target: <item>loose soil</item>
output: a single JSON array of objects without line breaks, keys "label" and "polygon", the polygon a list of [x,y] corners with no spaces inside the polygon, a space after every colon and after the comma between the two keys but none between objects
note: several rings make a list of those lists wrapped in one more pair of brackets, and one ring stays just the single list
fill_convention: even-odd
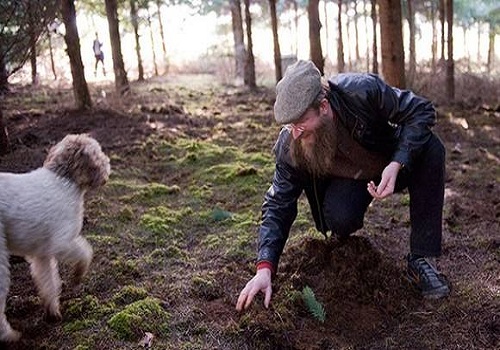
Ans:
[{"label": "loose soil", "polygon": [[[271,179],[259,183],[259,193],[251,202],[215,194],[212,202],[235,214],[246,208],[256,213],[249,234],[253,238],[235,255],[227,255],[229,247],[238,245],[237,237],[224,237],[223,245],[208,249],[203,238],[210,234],[217,238],[219,224],[185,222],[180,227],[182,237],[177,241],[185,257],[130,265],[127,270],[115,263],[126,257],[129,263],[159,247],[149,244],[139,245],[135,238],[113,231],[120,226],[118,214],[123,209],[122,194],[107,188],[87,194],[83,236],[96,233],[120,239],[111,242],[91,240],[95,253],[91,271],[81,287],[74,289],[62,288],[63,322],[52,324],[46,322],[26,262],[18,258],[11,258],[11,286],[7,304],[7,316],[13,327],[24,333],[19,343],[3,346],[10,349],[140,349],[141,331],[126,339],[120,338],[107,326],[113,309],[89,316],[85,297],[91,295],[101,304],[107,304],[121,287],[132,284],[143,287],[149,295],[161,299],[161,307],[170,314],[170,329],[167,335],[155,335],[151,348],[167,349],[500,349],[500,111],[498,106],[481,105],[464,108],[440,107],[436,131],[445,143],[447,151],[447,173],[442,257],[438,262],[439,269],[448,276],[453,288],[450,298],[440,301],[429,301],[421,298],[406,281],[404,256],[407,252],[409,232],[408,195],[403,193],[371,205],[366,216],[364,228],[344,242],[332,237],[326,239],[314,231],[303,199],[300,206],[306,219],[294,225],[275,280],[271,307],[264,309],[261,296],[245,313],[237,313],[234,308],[239,291],[253,275],[260,200]],[[192,185],[193,173],[190,169],[173,169],[167,154],[156,151],[157,146],[180,138],[213,143],[221,147],[240,147],[248,153],[270,153],[279,129],[272,120],[273,89],[260,88],[253,92],[239,88],[217,85],[211,77],[172,76],[133,84],[131,93],[123,99],[115,95],[111,86],[91,86],[95,108],[82,112],[72,110],[73,97],[70,91],[61,89],[15,87],[3,104],[4,116],[10,137],[11,151],[0,159],[0,171],[25,172],[41,166],[50,146],[69,133],[88,133],[96,138],[111,158],[114,176],[144,183],[155,182],[184,189]],[[310,314],[301,297],[304,286],[309,286],[326,312],[325,322],[321,322]],[[76,300],[84,300],[81,313],[67,312]],[[147,210],[147,202],[130,204],[136,212]],[[191,199],[177,196],[175,205],[189,204]],[[132,218],[129,226],[139,225]],[[68,272],[62,267],[63,279]],[[120,309],[116,303],[109,308]]]}]

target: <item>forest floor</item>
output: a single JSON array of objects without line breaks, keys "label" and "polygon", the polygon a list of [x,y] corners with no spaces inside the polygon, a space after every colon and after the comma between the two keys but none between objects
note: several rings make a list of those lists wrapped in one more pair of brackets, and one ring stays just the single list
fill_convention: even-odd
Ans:
[{"label": "forest floor", "polygon": [[[500,106],[439,107],[436,130],[447,148],[447,171],[444,216],[443,253],[438,266],[453,284],[451,296],[441,301],[424,301],[405,279],[405,258],[409,243],[409,202],[407,192],[370,205],[363,228],[345,242],[325,238],[314,230],[306,200],[301,197],[298,215],[283,254],[270,308],[264,309],[261,296],[246,313],[235,312],[236,296],[253,275],[261,204],[274,170],[272,147],[279,131],[272,115],[274,90],[260,87],[256,92],[218,84],[211,76],[170,76],[132,84],[131,94],[119,99],[109,85],[90,85],[94,108],[86,112],[74,112],[72,90],[13,86],[13,92],[4,99],[3,110],[13,149],[0,159],[0,171],[25,172],[41,166],[49,148],[69,133],[88,133],[97,139],[111,159],[112,174],[107,185],[86,195],[83,234],[95,249],[90,272],[79,287],[71,289],[64,283],[61,297],[63,322],[47,323],[25,260],[11,258],[11,284],[6,313],[13,327],[23,333],[20,342],[2,346],[9,349],[138,349],[147,331],[152,335],[151,349],[500,349]],[[305,305],[303,289],[308,285],[327,314],[324,322],[313,316]],[[68,268],[61,266],[62,279],[68,278]]]}]

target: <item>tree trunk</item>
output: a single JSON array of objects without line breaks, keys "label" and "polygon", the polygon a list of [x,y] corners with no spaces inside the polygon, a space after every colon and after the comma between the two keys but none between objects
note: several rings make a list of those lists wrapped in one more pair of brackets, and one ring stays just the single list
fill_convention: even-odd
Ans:
[{"label": "tree trunk", "polygon": [[487,70],[488,74],[490,74],[495,66],[495,37],[496,33],[495,29],[494,24],[490,23],[489,26],[489,40],[488,51]]},{"label": "tree trunk", "polygon": [[437,36],[436,15],[436,11],[435,2],[431,0],[431,13],[430,18],[431,16],[432,32],[432,43],[431,47],[432,55],[431,65],[431,69],[433,76],[436,72],[437,50]]},{"label": "tree trunk", "polygon": [[325,31],[325,42],[324,40],[325,46],[325,60],[327,57],[331,57],[329,55],[329,41],[328,16],[327,5],[327,1],[323,1],[324,16],[325,20],[324,19]]},{"label": "tree trunk", "polygon": [[33,86],[39,85],[38,84],[37,61],[37,49],[36,45],[38,37],[34,28],[35,24],[35,14],[32,12],[37,11],[29,1],[28,3],[28,14],[30,19],[29,22],[29,34],[30,54],[31,76],[31,81]]},{"label": "tree trunk", "polygon": [[244,79],[244,72],[246,57],[247,55],[244,42],[244,38],[243,23],[241,11],[241,5],[240,0],[230,0],[230,5],[232,20],[232,26],[234,43],[235,57],[235,72],[236,78]]},{"label": "tree trunk", "polygon": [[321,23],[319,17],[319,0],[309,0],[308,7],[309,29],[310,53],[310,57],[312,61],[316,66],[319,70],[322,76],[324,73],[324,60],[322,52],[320,32],[321,28]]},{"label": "tree trunk", "polygon": [[156,3],[158,11],[158,18],[160,29],[161,42],[162,46],[163,58],[165,65],[165,74],[168,73],[169,66],[168,62],[168,58],[167,56],[165,39],[163,22],[161,14],[161,2],[160,0],[156,0]]},{"label": "tree trunk", "polygon": [[255,66],[253,50],[252,31],[251,17],[250,10],[250,0],[244,0],[245,12],[245,19],[247,39],[247,56],[245,61],[244,78],[244,84],[251,89],[256,89],[256,83]]},{"label": "tree trunk", "polygon": [[345,14],[346,28],[347,54],[348,70],[351,71],[353,70],[352,57],[352,52],[350,44],[351,42],[351,34],[350,36],[352,22],[349,15],[349,3],[347,3],[345,7]]},{"label": "tree trunk", "polygon": [[31,82],[33,86],[39,85],[38,84],[37,61],[37,53],[36,42],[36,38],[32,37],[30,39],[30,47],[31,45],[30,54],[31,75]]},{"label": "tree trunk", "polygon": [[293,0],[294,9],[294,13],[295,31],[295,53],[294,51],[295,57],[298,57],[298,42],[299,40],[298,35],[299,19],[298,4],[296,0]]},{"label": "tree trunk", "polygon": [[447,95],[449,102],[453,102],[455,98],[454,70],[453,45],[453,0],[446,0],[446,10],[448,38],[448,47],[447,45],[448,54],[446,68],[446,85]]},{"label": "tree trunk", "polygon": [[281,55],[278,33],[278,23],[276,11],[276,0],[269,0],[272,28],[274,48],[274,53],[275,73],[276,83],[281,80],[282,76]]},{"label": "tree trunk", "polygon": [[86,109],[91,108],[92,104],[91,99],[85,77],[84,70],[83,62],[82,64],[79,36],[76,21],[76,12],[74,2],[74,0],[61,0],[61,12],[66,30],[64,37],[70,62],[72,77],[73,90],[76,102],[77,109]]},{"label": "tree trunk", "polygon": [[357,11],[357,2],[356,0],[353,2],[354,16],[355,36],[355,56],[356,62],[359,62],[361,57],[360,58],[359,43],[359,30],[358,25],[359,15]]},{"label": "tree trunk", "polygon": [[148,8],[147,19],[149,30],[151,44],[151,48],[153,60],[154,68],[154,75],[157,76],[159,75],[158,70],[156,54],[155,47],[154,37],[153,33],[151,17]]},{"label": "tree trunk", "polygon": [[447,0],[439,0],[439,16],[441,28],[441,59],[440,57],[441,62],[445,62],[445,1]]},{"label": "tree trunk", "polygon": [[119,23],[117,9],[117,0],[105,0],[107,18],[108,22],[110,37],[112,52],[113,66],[115,77],[115,85],[116,91],[122,95],[128,92],[130,88],[125,69],[123,59],[121,48],[121,42],[119,30]]},{"label": "tree trunk", "polygon": [[137,11],[136,0],[130,0],[130,12],[131,22],[134,30],[134,34],[136,45],[136,53],[138,65],[138,81],[144,81],[144,70],[142,62],[141,51],[139,32],[138,14]]},{"label": "tree trunk", "polygon": [[338,73],[341,73],[345,71],[344,50],[343,42],[342,19],[342,0],[338,0],[338,39],[337,60],[337,67]]},{"label": "tree trunk", "polygon": [[405,88],[405,67],[403,42],[402,33],[402,23],[401,4],[400,0],[379,0],[380,12],[381,39],[382,57],[382,70],[385,80],[391,85],[400,88]]},{"label": "tree trunk", "polygon": [[413,0],[407,0],[407,19],[409,27],[409,65],[408,82],[410,86],[413,84],[416,72],[416,45],[415,38],[416,34],[415,23],[415,15],[413,7]]},{"label": "tree trunk", "polygon": [[7,71],[6,64],[4,57],[1,53],[0,56],[0,96],[4,93],[8,92],[9,90],[8,78],[9,76]]},{"label": "tree trunk", "polygon": [[367,6],[368,4],[368,0],[364,0],[363,10],[364,12],[364,17],[365,37],[365,41],[366,49],[365,53],[366,65],[366,71],[369,72],[370,70],[370,49],[368,31],[368,18],[367,13],[368,15],[368,10]]},{"label": "tree trunk", "polygon": [[467,24],[465,24],[462,26],[463,34],[463,46],[465,49],[465,57],[467,64],[467,71],[470,72],[471,72],[471,68],[470,51],[468,44],[467,36],[468,30]]},{"label": "tree trunk", "polygon": [[52,43],[52,34],[49,30],[48,36],[49,46],[49,52],[51,65],[51,69],[54,77],[54,80],[57,80],[57,74],[56,72],[54,59]]},{"label": "tree trunk", "polygon": [[376,7],[377,5],[377,0],[371,0],[371,15],[373,28],[373,32],[372,65],[372,71],[374,74],[378,74],[378,54],[377,33],[377,20],[378,22],[377,15]]},{"label": "tree trunk", "polygon": [[7,154],[10,150],[10,144],[7,129],[4,124],[2,111],[0,108],[0,156],[3,155]]},{"label": "tree trunk", "polygon": [[478,34],[477,41],[477,63],[480,67],[481,59],[481,21],[478,21],[477,25],[478,27],[477,36]]}]

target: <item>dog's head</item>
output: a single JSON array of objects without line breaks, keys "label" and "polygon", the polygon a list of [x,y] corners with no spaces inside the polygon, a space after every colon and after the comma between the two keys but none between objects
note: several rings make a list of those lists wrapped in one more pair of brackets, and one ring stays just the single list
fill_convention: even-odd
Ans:
[{"label": "dog's head", "polygon": [[75,183],[82,190],[94,189],[106,183],[109,177],[110,171],[110,163],[109,159],[103,152],[100,145],[96,140],[85,134],[72,134],[65,137],[57,144],[51,148],[43,166],[60,176],[68,179]]}]

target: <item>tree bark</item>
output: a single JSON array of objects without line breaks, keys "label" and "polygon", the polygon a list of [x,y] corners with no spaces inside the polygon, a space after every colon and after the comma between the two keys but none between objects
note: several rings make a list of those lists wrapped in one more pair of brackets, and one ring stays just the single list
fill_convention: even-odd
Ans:
[{"label": "tree bark", "polygon": [[164,33],[164,29],[163,22],[161,14],[161,2],[160,0],[156,0],[156,3],[158,11],[158,18],[160,29],[161,42],[162,46],[163,58],[165,66],[165,74],[168,73],[169,66],[166,48],[165,38]]},{"label": "tree bark", "polygon": [[430,18],[431,16],[432,30],[432,43],[431,48],[432,54],[431,69],[433,76],[436,72],[437,50],[437,36],[436,15],[436,11],[435,2],[431,0],[431,13]]},{"label": "tree bark", "polygon": [[152,26],[151,16],[150,15],[149,10],[148,8],[147,19],[150,37],[151,44],[151,48],[153,60],[154,68],[154,75],[157,76],[159,75],[157,61],[156,53],[155,48],[155,44]]},{"label": "tree bark", "polygon": [[377,4],[377,0],[371,0],[371,14],[373,29],[373,36],[372,57],[372,71],[374,74],[378,74],[378,54],[377,33],[377,21],[378,21],[376,8]]},{"label": "tree bark", "polygon": [[8,76],[9,77],[7,70],[6,63],[2,54],[0,54],[0,96],[4,93],[8,92],[9,90]]},{"label": "tree bark", "polygon": [[350,36],[352,22],[349,16],[349,3],[347,3],[345,7],[345,23],[346,29],[345,27],[346,36],[346,40],[348,44],[347,47],[347,56],[348,70],[351,71],[353,70],[352,59],[352,53],[350,45],[351,41],[351,34]]},{"label": "tree bark", "polygon": [[319,17],[319,0],[309,0],[308,7],[309,29],[310,53],[310,57],[312,61],[320,71],[321,75],[324,75],[324,60],[322,52],[320,31],[321,29],[321,23]]},{"label": "tree bark", "polygon": [[328,16],[327,5],[327,1],[323,1],[324,16],[325,20],[324,19],[325,33],[325,42],[324,40],[325,46],[325,61],[328,56],[329,58],[329,40],[330,42],[329,33],[329,25]]},{"label": "tree bark", "polygon": [[365,41],[366,49],[365,53],[366,65],[366,71],[369,72],[370,70],[370,46],[368,32],[368,0],[362,0],[364,1],[363,5],[364,17],[365,37]]},{"label": "tree bark", "polygon": [[273,37],[274,49],[274,53],[275,73],[276,83],[280,81],[282,76],[281,54],[278,33],[278,23],[276,11],[276,0],[269,0],[271,19]]},{"label": "tree bark", "polygon": [[130,10],[131,22],[134,30],[134,34],[136,45],[136,53],[138,65],[138,81],[144,81],[144,70],[142,62],[141,51],[139,32],[139,27],[136,0],[130,0]]},{"label": "tree bark", "polygon": [[405,88],[406,84],[405,79],[405,67],[402,31],[402,21],[401,4],[400,0],[379,0],[381,35],[382,61],[382,70],[384,78],[390,85],[400,88]]},{"label": "tree bark", "polygon": [[493,23],[489,23],[489,36],[488,53],[487,66],[487,70],[488,74],[490,74],[495,66],[495,38],[496,34],[495,27]]},{"label": "tree bark", "polygon": [[123,58],[121,48],[121,42],[119,30],[119,24],[117,8],[117,0],[105,0],[106,12],[108,22],[110,37],[112,52],[113,65],[115,77],[115,85],[116,91],[122,95],[127,93],[130,89],[129,84],[124,66]]},{"label": "tree bark", "polygon": [[341,73],[345,71],[344,51],[343,40],[342,19],[342,0],[338,0],[338,36],[337,63],[337,67],[338,73]]},{"label": "tree bark", "polygon": [[453,102],[455,98],[454,68],[453,47],[453,0],[446,0],[446,8],[447,28],[448,34],[447,32],[448,43],[447,48],[448,54],[446,68],[446,86],[448,101]]},{"label": "tree bark", "polygon": [[447,0],[439,0],[439,16],[441,28],[441,57],[440,59],[443,63],[445,60],[445,10],[445,1]]},{"label": "tree bark", "polygon": [[31,77],[32,85],[34,86],[38,85],[37,59],[37,48],[36,43],[37,45],[38,36],[35,30],[35,17],[34,11],[36,11],[30,2],[28,2],[29,27],[28,32],[29,30],[30,57],[31,73]]},{"label": "tree bark", "polygon": [[244,38],[243,23],[241,11],[241,5],[240,0],[230,0],[230,7],[232,19],[232,26],[234,43],[235,61],[235,72],[236,78],[244,79],[244,73],[246,57],[247,55],[244,42]]},{"label": "tree bark", "polygon": [[55,64],[53,51],[52,40],[52,33],[49,31],[48,35],[49,51],[51,65],[51,69],[54,77],[54,80],[57,80],[57,73],[55,68]]},{"label": "tree bark", "polygon": [[251,89],[256,89],[256,83],[255,66],[253,50],[252,31],[251,17],[250,10],[250,0],[244,0],[245,12],[245,19],[247,39],[247,56],[245,62],[244,84]]},{"label": "tree bark", "polygon": [[7,154],[10,150],[10,143],[7,130],[4,124],[2,111],[0,108],[0,156],[3,155]]},{"label": "tree bark", "polygon": [[413,84],[416,72],[416,46],[415,37],[416,33],[415,24],[415,15],[413,7],[413,0],[407,0],[407,19],[409,27],[409,62],[408,81],[411,87],[412,83]]},{"label": "tree bark", "polygon": [[79,109],[86,109],[91,108],[92,104],[91,99],[85,77],[84,68],[81,57],[80,43],[77,25],[76,22],[76,12],[74,2],[73,0],[61,0],[61,12],[66,30],[64,37],[70,62],[72,77],[73,90],[76,102],[76,107]]},{"label": "tree bark", "polygon": [[357,10],[357,2],[356,0],[353,2],[354,16],[355,36],[355,56],[356,62],[359,62],[361,57],[360,58],[359,43],[359,27],[358,29],[359,16]]}]

